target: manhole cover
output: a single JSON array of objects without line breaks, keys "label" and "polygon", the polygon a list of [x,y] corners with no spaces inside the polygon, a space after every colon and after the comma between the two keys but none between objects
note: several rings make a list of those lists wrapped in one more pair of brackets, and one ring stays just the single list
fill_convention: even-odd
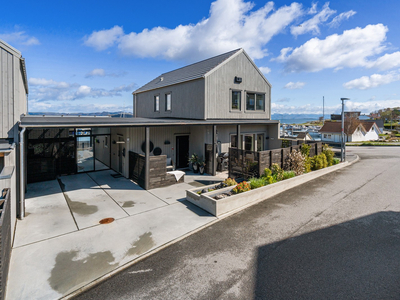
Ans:
[{"label": "manhole cover", "polygon": [[105,218],[101,220],[98,222],[101,224],[107,224],[111,223],[116,219],[112,218]]}]

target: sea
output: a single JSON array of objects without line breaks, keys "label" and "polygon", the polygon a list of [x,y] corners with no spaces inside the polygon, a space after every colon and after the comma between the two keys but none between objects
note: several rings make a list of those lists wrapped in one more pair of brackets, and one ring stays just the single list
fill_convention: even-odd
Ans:
[{"label": "sea", "polygon": [[306,123],[312,121],[317,121],[318,119],[309,118],[305,118],[301,119],[302,118],[297,119],[297,118],[295,119],[279,119],[281,124],[301,124]]}]

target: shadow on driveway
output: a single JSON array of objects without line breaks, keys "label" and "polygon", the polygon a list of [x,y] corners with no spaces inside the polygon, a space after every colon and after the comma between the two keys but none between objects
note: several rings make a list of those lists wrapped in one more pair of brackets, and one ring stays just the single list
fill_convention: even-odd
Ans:
[{"label": "shadow on driveway", "polygon": [[255,299],[400,299],[400,212],[380,212],[344,223],[292,238],[258,248],[255,290]]}]

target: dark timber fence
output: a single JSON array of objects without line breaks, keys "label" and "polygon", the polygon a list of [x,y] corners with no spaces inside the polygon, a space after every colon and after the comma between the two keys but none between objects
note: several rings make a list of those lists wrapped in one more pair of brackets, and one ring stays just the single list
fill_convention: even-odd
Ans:
[{"label": "dark timber fence", "polygon": [[0,299],[5,299],[5,289],[8,275],[9,265],[11,250],[11,222],[10,199],[10,189],[5,189],[1,191],[0,198]]},{"label": "dark timber fence", "polygon": [[[285,148],[255,152],[256,151],[241,150],[234,148],[229,148],[229,177],[234,178],[240,178],[247,179],[253,177],[260,177],[265,168],[271,168],[272,164],[277,163],[282,169],[286,158],[292,151],[301,149],[302,145],[296,145]],[[322,142],[312,142],[307,144],[311,146],[310,151],[310,157],[320,154],[322,151]]]},{"label": "dark timber fence", "polygon": [[[167,162],[167,155],[160,155],[158,156],[150,156],[149,159],[150,166],[149,167],[149,189],[168,186],[177,183],[180,183],[184,181],[184,176],[182,176],[178,182],[176,182],[175,176],[171,174],[167,174]],[[145,156],[141,154],[136,153],[132,151],[129,151],[129,178],[135,181],[137,184],[143,188],[145,188]]]}]

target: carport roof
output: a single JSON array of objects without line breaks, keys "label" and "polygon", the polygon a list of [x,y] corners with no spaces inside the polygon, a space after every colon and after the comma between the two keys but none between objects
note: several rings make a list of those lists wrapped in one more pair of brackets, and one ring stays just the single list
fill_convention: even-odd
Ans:
[{"label": "carport roof", "polygon": [[240,125],[251,124],[278,124],[279,120],[268,120],[264,119],[248,120],[238,120],[230,119],[224,120],[220,119],[206,120],[182,119],[175,119],[171,118],[169,119],[131,118],[122,118],[100,117],[74,116],[28,116],[30,115],[21,117],[20,127],[33,128],[65,127],[147,127],[170,126],[205,125],[229,125],[236,124]]}]

